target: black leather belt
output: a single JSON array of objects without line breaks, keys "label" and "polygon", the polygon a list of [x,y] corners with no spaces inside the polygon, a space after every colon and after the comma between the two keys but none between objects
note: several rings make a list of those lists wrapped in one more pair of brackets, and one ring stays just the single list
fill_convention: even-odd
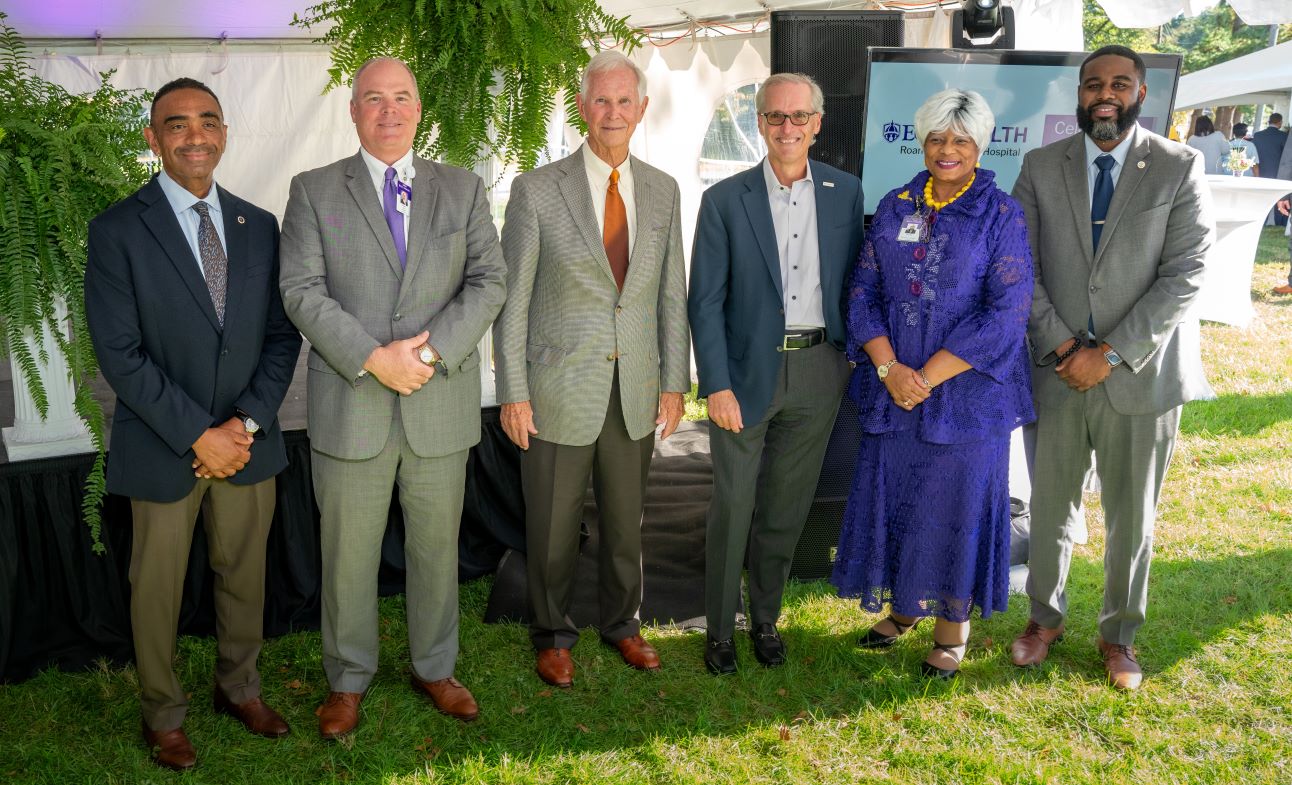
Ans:
[{"label": "black leather belt", "polygon": [[782,351],[800,350],[812,347],[825,341],[825,328],[817,328],[812,330],[791,332],[786,332],[783,338],[783,343],[778,349]]}]

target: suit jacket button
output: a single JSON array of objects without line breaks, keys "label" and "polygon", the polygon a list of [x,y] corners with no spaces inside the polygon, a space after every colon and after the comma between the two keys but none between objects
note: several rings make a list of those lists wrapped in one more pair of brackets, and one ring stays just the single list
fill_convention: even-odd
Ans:
[{"label": "suit jacket button", "polygon": [[778,345],[776,348],[777,353],[778,352],[782,352],[784,351],[784,347],[782,345]]},{"label": "suit jacket button", "polygon": [[398,321],[402,318],[402,314],[397,312],[393,315],[393,319],[394,321]]},{"label": "suit jacket button", "polygon": [[616,359],[616,355],[613,353],[609,354],[608,354],[606,358],[608,361],[612,361]]},{"label": "suit jacket button", "polygon": [[1091,285],[1089,289],[1091,293],[1093,293],[1097,292],[1098,288],[1097,286]]},{"label": "suit jacket button", "polygon": [[785,311],[783,308],[779,310],[779,315],[785,315]]},{"label": "suit jacket button", "polygon": [[220,356],[224,357],[228,355],[228,351],[229,350],[225,349],[221,351]]}]

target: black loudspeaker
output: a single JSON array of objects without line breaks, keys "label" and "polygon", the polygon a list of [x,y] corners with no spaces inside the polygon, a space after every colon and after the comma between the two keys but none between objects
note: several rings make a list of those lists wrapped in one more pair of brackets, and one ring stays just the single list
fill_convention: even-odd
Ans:
[{"label": "black loudspeaker", "polygon": [[771,13],[770,42],[772,72],[799,72],[811,76],[821,86],[825,100],[825,117],[820,134],[811,149],[810,157],[854,174],[860,174],[866,82],[867,46],[903,46],[904,18],[901,11],[779,11]]},{"label": "black loudspeaker", "polygon": [[955,11],[952,16],[951,46],[957,49],[990,49],[1013,50],[1015,46],[1015,22],[1014,11],[1012,7],[1002,5],[999,9],[999,29],[997,33],[981,37],[974,36],[973,31],[965,28],[973,26],[965,23],[965,11]]},{"label": "black loudspeaker", "polygon": [[827,450],[809,514],[796,548],[790,576],[800,580],[814,580],[830,577],[843,516],[854,475],[859,444],[862,435],[856,405],[846,395],[842,402],[828,442]]}]

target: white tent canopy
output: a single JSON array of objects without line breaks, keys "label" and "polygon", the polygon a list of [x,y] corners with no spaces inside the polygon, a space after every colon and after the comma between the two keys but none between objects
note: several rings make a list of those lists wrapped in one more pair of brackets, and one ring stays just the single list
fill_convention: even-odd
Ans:
[{"label": "white tent canopy", "polygon": [[[1175,108],[1181,110],[1203,107],[1255,104],[1286,105],[1292,86],[1292,42],[1286,42],[1181,77],[1178,84]],[[1292,0],[1286,0],[1291,7]]]}]

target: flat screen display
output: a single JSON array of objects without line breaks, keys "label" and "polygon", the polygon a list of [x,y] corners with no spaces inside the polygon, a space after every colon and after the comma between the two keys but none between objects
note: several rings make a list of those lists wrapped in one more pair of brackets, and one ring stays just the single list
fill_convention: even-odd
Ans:
[{"label": "flat screen display", "polygon": [[[1087,53],[986,50],[941,50],[873,47],[869,51],[862,157],[862,174],[866,214],[871,216],[885,193],[908,182],[923,167],[923,154],[914,132],[914,113],[930,95],[950,87],[979,91],[987,101],[996,117],[991,143],[980,154],[980,166],[995,171],[998,186],[1007,192],[1014,186],[1025,152],[1078,133],[1075,114],[1079,67]],[[1145,54],[1147,93],[1139,120],[1142,127],[1157,133],[1167,133],[1181,61],[1180,55]]]}]

